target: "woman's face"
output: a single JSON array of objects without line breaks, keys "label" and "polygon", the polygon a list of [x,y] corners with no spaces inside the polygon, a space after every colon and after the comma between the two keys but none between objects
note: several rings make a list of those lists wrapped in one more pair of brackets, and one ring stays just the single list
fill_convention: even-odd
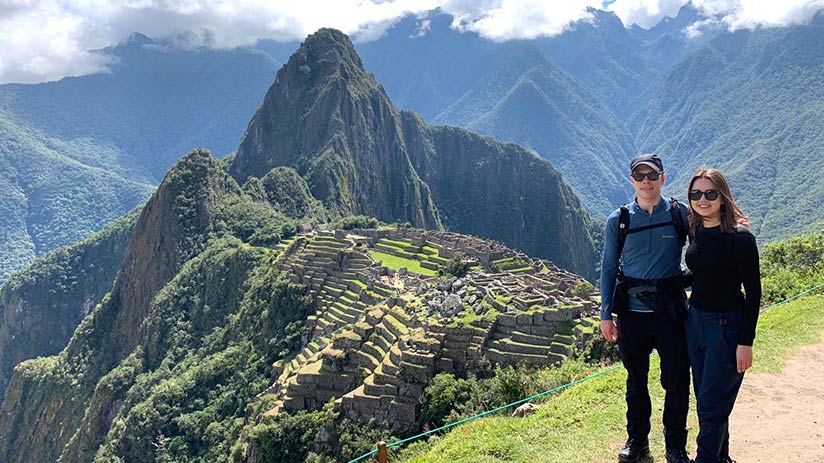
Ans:
[{"label": "woman's face", "polygon": [[[689,193],[690,197],[690,207],[704,219],[720,219],[720,210],[722,203],[722,199],[716,187],[709,179],[703,178],[699,178],[693,184]],[[711,197],[714,191],[717,196],[714,200],[707,199],[707,191],[709,191]],[[698,200],[692,199],[699,191],[703,193]]]}]

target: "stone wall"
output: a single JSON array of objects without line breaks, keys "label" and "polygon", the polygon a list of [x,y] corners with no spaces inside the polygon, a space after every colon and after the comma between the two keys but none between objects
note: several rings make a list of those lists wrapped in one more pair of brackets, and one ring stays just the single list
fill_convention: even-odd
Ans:
[{"label": "stone wall", "polygon": [[408,229],[391,230],[333,230],[305,235],[289,245],[277,263],[295,281],[306,285],[317,310],[307,321],[302,350],[291,360],[273,365],[274,384],[265,392],[278,396],[278,404],[270,413],[320,407],[333,396],[345,414],[353,419],[372,418],[397,431],[413,430],[420,423],[420,395],[437,372],[460,374],[487,372],[496,365],[518,364],[547,365],[563,361],[590,336],[596,322],[586,317],[597,306],[589,294],[573,294],[583,279],[543,261],[532,260],[532,272],[491,274],[479,269],[461,278],[452,277],[440,280],[377,266],[364,251],[362,242],[371,247],[383,238],[406,242],[411,246],[432,246],[447,252],[459,251],[474,257],[484,256],[485,262],[518,255],[500,244],[456,234]]}]

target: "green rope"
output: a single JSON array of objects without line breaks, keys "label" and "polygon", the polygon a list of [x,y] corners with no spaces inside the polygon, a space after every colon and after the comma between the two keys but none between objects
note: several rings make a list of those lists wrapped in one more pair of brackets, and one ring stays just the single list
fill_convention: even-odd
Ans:
[{"label": "green rope", "polygon": [[[408,438],[397,441],[387,445],[387,449],[392,448],[417,439],[479,418],[547,395],[553,393],[558,392],[570,387],[593,379],[604,375],[622,367],[621,363],[612,366],[600,371],[579,379],[506,405],[472,416]],[[761,314],[771,309],[784,304],[823,287],[824,287],[824,282],[800,293],[760,310]],[[377,448],[350,461],[347,463],[356,463],[368,457],[377,453]],[[653,351],[652,356],[658,352]]]},{"label": "green rope", "polygon": [[[387,449],[392,448],[417,439],[476,419],[529,401],[553,393],[563,390],[577,384],[587,381],[606,374],[619,368],[623,365],[617,364],[610,367],[590,375],[554,388],[497,408],[445,425],[438,428],[415,435],[408,438],[397,441],[387,445]],[[378,449],[373,450],[348,462],[355,463],[376,453]]]},{"label": "green rope", "polygon": [[760,310],[760,313],[763,313],[771,309],[776,307],[787,303],[802,296],[821,288],[824,287],[824,282],[814,287],[808,289],[786,299],[771,305],[767,307]]}]

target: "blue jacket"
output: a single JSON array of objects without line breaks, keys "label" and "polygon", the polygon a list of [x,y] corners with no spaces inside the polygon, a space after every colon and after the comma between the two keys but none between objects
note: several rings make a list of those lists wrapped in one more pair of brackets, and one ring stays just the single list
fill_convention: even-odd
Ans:
[{"label": "blue jacket", "polygon": [[[624,275],[638,279],[660,279],[672,277],[680,273],[682,249],[674,225],[655,228],[649,230],[628,234],[620,261],[623,267]],[[617,246],[617,231],[619,219],[619,209],[612,213],[607,219],[604,238],[604,249],[601,265],[600,287],[601,293],[601,320],[611,319],[611,305],[619,261]],[[662,196],[658,204],[654,207],[651,215],[634,201],[628,205],[630,218],[629,230],[644,226],[673,221],[670,212],[670,201]],[[634,297],[629,297],[629,310],[647,312],[653,311]],[[688,224],[687,209],[682,203],[680,206],[684,224]]]}]

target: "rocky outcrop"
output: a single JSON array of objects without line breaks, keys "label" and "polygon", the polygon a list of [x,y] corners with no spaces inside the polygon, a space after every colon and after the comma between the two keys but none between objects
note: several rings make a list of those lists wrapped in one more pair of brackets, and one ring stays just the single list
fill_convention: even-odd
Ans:
[{"label": "rocky outcrop", "polygon": [[250,123],[228,171],[240,182],[265,175],[274,167],[285,166],[293,168],[306,180],[312,195],[335,213],[369,215],[386,222],[408,222],[417,227],[448,230],[494,239],[588,277],[594,275],[596,256],[592,240],[590,219],[574,193],[550,163],[513,144],[506,144],[454,127],[431,127],[415,114],[397,110],[374,78],[366,73],[349,39],[337,30],[323,29],[308,37],[277,76],[264,101]]},{"label": "rocky outcrop", "polygon": [[230,168],[231,175],[243,183],[250,177],[262,177],[274,167],[283,166],[293,167],[308,183],[313,196],[321,200],[327,208],[340,213],[372,216],[385,221],[407,221],[418,227],[441,228],[441,222],[427,186],[414,171],[405,148],[398,121],[398,113],[381,86],[367,74],[349,40],[338,31],[323,29],[308,38],[278,73],[261,106],[250,122]]}]

